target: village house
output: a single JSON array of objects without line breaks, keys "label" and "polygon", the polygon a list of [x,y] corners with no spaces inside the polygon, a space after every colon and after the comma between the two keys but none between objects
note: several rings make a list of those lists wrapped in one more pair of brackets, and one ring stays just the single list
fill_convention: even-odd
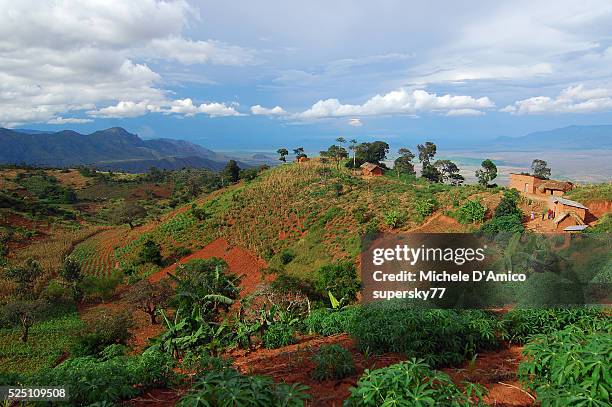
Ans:
[{"label": "village house", "polygon": [[509,187],[517,190],[521,192],[540,195],[545,195],[560,196],[573,188],[573,183],[565,181],[549,180],[544,179],[528,174],[521,174],[511,173],[509,180]]},{"label": "village house", "polygon": [[371,176],[382,176],[383,174],[383,169],[379,166],[375,164],[367,162],[359,166],[362,170],[362,175],[370,177]]},{"label": "village house", "polygon": [[300,156],[296,161],[299,163],[301,163],[306,162],[310,160],[309,158],[304,156]]},{"label": "village house", "polygon": [[554,215],[553,223],[555,224],[555,229],[559,231],[574,232],[572,231],[583,230],[586,226],[585,220],[587,216],[588,208],[578,202],[563,198],[557,197],[550,197],[548,204],[548,208],[553,211]]}]

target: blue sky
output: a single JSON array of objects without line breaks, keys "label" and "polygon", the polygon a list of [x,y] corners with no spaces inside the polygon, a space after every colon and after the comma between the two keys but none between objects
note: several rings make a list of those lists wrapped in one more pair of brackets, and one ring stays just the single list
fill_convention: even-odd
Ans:
[{"label": "blue sky", "polygon": [[612,7],[609,0],[492,2],[488,1],[382,1],[374,2],[344,1],[275,2],[159,1],[154,0],[17,2],[0,0],[0,126],[57,130],[68,128],[86,132],[119,125],[146,138],[166,137],[187,139],[214,149],[271,149],[301,145],[316,148],[339,136],[361,140],[384,139],[397,146],[429,139],[454,146],[575,124],[608,124],[612,122]]}]

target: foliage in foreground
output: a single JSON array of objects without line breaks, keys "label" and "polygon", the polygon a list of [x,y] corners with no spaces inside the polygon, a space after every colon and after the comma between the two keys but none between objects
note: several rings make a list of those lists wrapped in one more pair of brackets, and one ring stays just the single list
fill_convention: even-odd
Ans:
[{"label": "foliage in foreground", "polygon": [[219,370],[213,370],[205,373],[199,377],[188,394],[179,401],[178,406],[183,407],[198,407],[202,406],[229,407],[247,406],[278,407],[294,407],[302,406],[309,397],[306,393],[308,387],[297,383],[291,384],[281,383],[276,385],[271,377],[243,375],[231,368],[226,368]]},{"label": "foliage in foreground", "polygon": [[445,373],[431,370],[423,360],[413,359],[373,371],[367,370],[357,383],[357,386],[350,389],[351,395],[345,402],[345,406],[461,406],[484,405],[481,400],[486,393],[486,389],[480,385],[467,382],[463,383],[465,390],[461,390]]},{"label": "foliage in foreground", "polygon": [[608,318],[598,308],[580,307],[573,308],[560,308],[526,309],[518,308],[510,311],[504,315],[503,322],[507,338],[511,342],[522,344],[526,343],[533,335],[542,334],[549,334],[566,328],[571,325],[576,325],[589,330],[593,331]]},{"label": "foliage in foreground", "polygon": [[352,334],[357,340],[359,348],[378,353],[387,352],[399,352],[411,357],[423,358],[431,366],[456,365],[473,356],[479,351],[499,348],[499,338],[502,325],[494,316],[482,311],[472,310],[460,311],[450,310],[409,308],[400,302],[390,302],[381,304],[370,304],[360,307],[356,317],[359,323],[353,325]]},{"label": "foliage in foreground", "polygon": [[313,357],[312,359],[315,364],[315,368],[312,375],[315,380],[340,379],[350,376],[355,373],[355,365],[351,353],[340,345],[336,344],[332,344],[330,345],[323,345]]},{"label": "foliage in foreground", "polygon": [[536,335],[523,349],[526,360],[519,365],[519,377],[525,386],[537,393],[537,400],[543,407],[550,406],[609,406],[611,401],[610,394],[612,390],[612,376],[609,369],[612,364],[612,327],[608,320],[607,329],[600,331],[590,331],[574,326],[549,334]]},{"label": "foliage in foreground", "polygon": [[305,319],[304,323],[307,329],[311,333],[316,333],[325,336],[351,332],[353,324],[355,324],[358,311],[358,307],[348,307],[338,311],[332,311],[325,309],[319,309],[313,310],[309,316]]},{"label": "foliage in foreground", "polygon": [[68,359],[57,367],[43,370],[29,377],[12,378],[14,384],[44,386],[67,386],[70,398],[70,405],[79,406],[90,405],[96,403],[113,403],[120,400],[134,397],[149,388],[166,386],[174,380],[173,362],[169,356],[158,352],[147,351],[137,356],[111,356],[116,350],[114,345],[112,351],[107,352],[108,358],[83,357]]}]

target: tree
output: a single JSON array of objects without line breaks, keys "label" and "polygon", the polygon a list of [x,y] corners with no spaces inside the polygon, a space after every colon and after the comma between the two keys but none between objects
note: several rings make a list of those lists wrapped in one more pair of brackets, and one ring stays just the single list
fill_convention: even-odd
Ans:
[{"label": "tree", "polygon": [[283,162],[286,162],[286,157],[289,153],[287,149],[285,148],[281,148],[277,150],[277,152],[279,155],[279,160]]},{"label": "tree", "polygon": [[331,292],[333,296],[337,298],[342,302],[352,302],[356,300],[360,285],[359,278],[355,266],[351,261],[346,262],[339,262],[323,266],[317,271],[317,278],[314,286],[319,290],[327,293]]},{"label": "tree", "polygon": [[141,280],[130,287],[123,297],[127,302],[136,308],[148,314],[150,318],[151,324],[157,324],[156,315],[159,310],[164,309],[173,293],[173,291],[169,284],[164,280],[154,283],[145,278],[146,279]]},{"label": "tree", "polygon": [[343,138],[343,137],[339,137],[334,140],[340,144],[344,144],[346,143],[346,139]]},{"label": "tree", "polygon": [[386,142],[380,141],[375,141],[370,143],[371,142],[362,143],[356,146],[356,160],[354,160],[354,166],[359,165],[364,162],[369,162],[374,164],[381,165],[381,162],[386,159],[386,156],[389,151],[389,146]]},{"label": "tree", "polygon": [[548,179],[550,177],[551,173],[551,169],[547,166],[547,162],[543,160],[538,159],[534,159],[531,166],[532,172],[534,176],[544,179]]},{"label": "tree", "polygon": [[240,168],[235,160],[229,160],[224,169],[222,173],[224,177],[228,179],[229,181],[233,183],[237,182],[240,178]]},{"label": "tree", "polygon": [[8,320],[21,326],[21,335],[20,340],[25,343],[28,341],[29,335],[29,330],[32,326],[41,316],[46,309],[46,304],[43,300],[20,299],[9,302],[5,305],[2,310]]},{"label": "tree", "polygon": [[479,183],[484,187],[488,187],[489,183],[497,177],[497,168],[493,161],[489,159],[485,159],[481,164],[481,169],[478,169],[475,173]]},{"label": "tree", "polygon": [[394,168],[396,171],[399,179],[400,173],[404,174],[415,175],[414,165],[411,161],[416,157],[409,149],[405,148],[400,148],[398,151],[399,156],[394,162]]},{"label": "tree", "polygon": [[38,278],[42,275],[43,271],[38,262],[32,259],[28,259],[24,265],[5,269],[5,276],[14,281],[17,285],[17,295],[21,298],[34,298],[34,287]]},{"label": "tree", "polygon": [[325,157],[329,158],[335,162],[337,170],[338,169],[341,161],[348,156],[346,149],[343,147],[335,145],[331,145],[326,151],[321,151],[321,155]]},{"label": "tree", "polygon": [[427,141],[424,145],[420,143],[417,147],[419,160],[423,165],[423,167],[428,166],[435,155],[437,150],[436,145],[432,142]]},{"label": "tree", "polygon": [[293,148],[293,152],[296,156],[296,159],[305,158],[307,158],[307,156],[304,151],[304,149],[303,147],[299,147],[294,149]]},{"label": "tree", "polygon": [[152,263],[157,265],[161,265],[162,258],[161,254],[161,250],[159,245],[150,239],[146,241],[141,249],[139,257],[142,263]]},{"label": "tree", "polygon": [[239,282],[240,278],[230,272],[225,261],[218,258],[192,260],[177,267],[176,272],[172,277],[176,282],[176,303],[180,312],[191,313],[196,306],[201,310],[202,317],[209,321],[216,319],[221,309],[228,310],[240,294]]},{"label": "tree", "polygon": [[496,208],[493,217],[516,216],[520,219],[522,218],[523,214],[521,210],[518,206],[518,202],[520,198],[519,192],[514,189],[510,189],[505,191],[503,196],[500,202]]},{"label": "tree", "polygon": [[352,151],[353,155],[353,168],[357,167],[356,166],[356,152],[357,144],[358,144],[356,139],[353,139],[349,140],[349,150]]},{"label": "tree", "polygon": [[459,185],[464,182],[464,177],[459,174],[459,169],[456,164],[449,160],[437,160],[434,165],[434,166],[440,173],[444,181],[449,181],[453,185]]},{"label": "tree", "polygon": [[81,291],[79,285],[83,279],[80,263],[74,258],[69,257],[64,260],[64,262],[60,270],[59,274],[72,289],[73,293],[73,298],[79,300],[81,296]]},{"label": "tree", "polygon": [[457,220],[462,224],[474,223],[483,221],[486,213],[487,208],[478,200],[469,200],[465,203],[457,210],[456,215]]},{"label": "tree", "polygon": [[134,201],[124,201],[112,212],[111,216],[116,224],[128,224],[130,228],[134,228],[134,223],[138,220],[146,216],[146,209]]},{"label": "tree", "polygon": [[421,176],[424,178],[430,180],[428,181],[439,183],[437,182],[442,182],[442,175],[438,169],[434,166],[430,164],[428,164],[422,168],[421,172]]}]

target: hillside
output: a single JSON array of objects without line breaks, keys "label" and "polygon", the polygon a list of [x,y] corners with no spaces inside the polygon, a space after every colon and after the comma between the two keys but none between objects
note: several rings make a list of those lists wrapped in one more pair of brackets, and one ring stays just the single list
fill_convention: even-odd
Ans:
[{"label": "hillside", "polygon": [[227,157],[205,148],[186,141],[163,138],[151,140],[144,140],[122,128],[115,127],[85,135],[68,130],[53,133],[22,131],[0,128],[0,164],[26,164],[36,166],[59,167],[71,167],[83,165],[92,165],[98,168],[137,172],[141,172],[153,166],[162,169],[176,169],[186,167],[206,168],[218,170],[228,161]]},{"label": "hillside", "polygon": [[561,150],[587,150],[612,149],[612,125],[598,125],[582,126],[574,125],[545,131],[533,132],[521,137],[497,137],[491,144],[486,146],[488,151],[498,151],[502,150],[513,151]]},{"label": "hillside", "polygon": [[[347,170],[338,171],[315,161],[301,164],[288,164],[266,171],[254,180],[219,191],[212,197],[204,196],[196,200],[197,210],[206,213],[201,215],[188,207],[116,252],[119,259],[126,265],[132,262],[145,241],[150,239],[160,244],[165,257],[182,249],[197,250],[218,238],[226,239],[231,246],[249,249],[268,261],[270,268],[284,270],[307,278],[320,266],[333,260],[357,258],[360,248],[360,236],[367,232],[413,230],[423,223],[435,210],[441,213],[463,203],[468,197],[477,193],[486,200],[496,192],[484,192],[479,186],[464,186],[460,188],[442,184],[432,184],[415,178],[398,180],[391,176],[369,179],[354,176]],[[433,205],[429,212],[419,212],[418,202],[432,201]],[[468,230],[470,226],[462,226],[455,222],[456,231]],[[397,217],[394,227],[390,227],[388,217]],[[292,258],[290,262],[283,260],[283,253]]]}]

